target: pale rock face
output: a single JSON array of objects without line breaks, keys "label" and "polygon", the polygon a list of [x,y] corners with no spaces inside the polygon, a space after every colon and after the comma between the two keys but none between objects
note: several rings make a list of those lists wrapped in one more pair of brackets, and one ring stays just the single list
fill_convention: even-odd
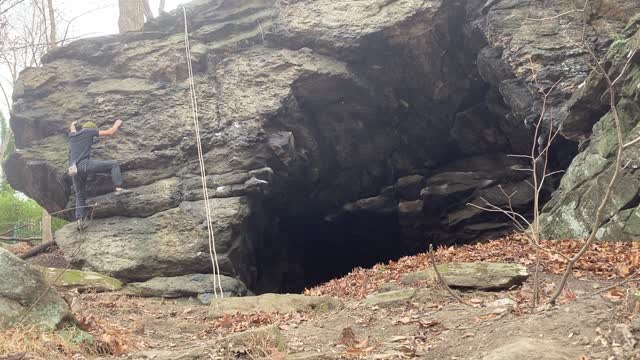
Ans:
[{"label": "pale rock face", "polygon": [[[563,122],[563,135],[573,140],[589,136],[592,126],[607,112],[597,80],[588,77],[587,55],[566,43],[566,37],[582,29],[572,16],[548,22],[529,21],[526,17],[555,15],[572,8],[573,1],[556,1],[551,5],[526,1],[318,0],[291,1],[278,9],[268,0],[210,1],[193,2],[187,9],[207,179],[222,273],[245,282],[250,289],[272,290],[297,289],[324,278],[320,264],[331,263],[336,273],[426,248],[426,241],[447,243],[491,237],[512,230],[508,220],[467,206],[487,197],[501,207],[507,204],[499,185],[516,193],[515,209],[527,214],[532,200],[522,162],[506,155],[530,152],[533,131],[524,125],[540,113],[540,91],[563,79],[549,99],[549,113]],[[103,176],[90,181],[90,202],[99,204],[84,240],[69,226],[56,235],[67,256],[80,241],[86,243],[72,262],[131,282],[211,271],[184,50],[182,13],[176,12],[145,25],[145,32],[80,40],[50,52],[42,67],[24,70],[14,90],[11,123],[19,150],[4,164],[9,183],[53,212],[69,207],[73,196],[66,170],[66,130],[70,120],[90,118],[102,127],[119,117],[126,122],[114,139],[101,141],[94,147],[93,158],[117,160],[122,166],[125,184],[133,192],[115,197]],[[596,126],[590,148],[576,159],[548,207],[549,219],[555,219],[552,236],[583,232],[587,216],[564,205],[579,202],[586,212],[599,191],[589,189],[610,167],[612,155],[607,133]],[[623,30],[640,5],[634,1],[602,1],[586,36],[598,55],[605,54],[611,42],[608,34],[621,33],[623,43],[637,30]],[[637,238],[637,212],[632,212],[639,177],[635,170],[624,176],[623,188],[611,209],[620,219],[608,225],[603,237]],[[565,169],[576,153],[576,145],[564,140],[554,148],[552,167]],[[625,82],[623,97],[633,99],[637,91],[631,78]],[[628,134],[633,134],[634,104],[627,100]],[[555,188],[552,180],[545,192],[547,198]]]}]

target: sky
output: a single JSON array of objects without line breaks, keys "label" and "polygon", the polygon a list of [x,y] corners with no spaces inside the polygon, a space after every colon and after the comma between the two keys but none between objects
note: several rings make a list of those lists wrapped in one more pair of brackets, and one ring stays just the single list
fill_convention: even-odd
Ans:
[{"label": "sky", "polygon": [[[101,36],[118,33],[118,0],[53,0],[54,7],[63,20],[60,26],[65,27],[67,22],[72,20],[69,29],[68,38]],[[165,0],[165,10],[170,11],[176,8],[181,4],[190,2],[188,0]],[[2,81],[3,85],[8,86],[8,73],[7,69],[0,66],[0,81]],[[157,17],[160,0],[149,0],[150,6]],[[4,101],[0,101],[0,111],[8,120],[8,109]]]},{"label": "sky", "polygon": [[[118,0],[54,0],[54,5],[63,16],[67,20],[79,15],[91,12],[76,19],[73,23],[73,32],[74,36],[78,36],[87,34],[91,36],[97,36],[118,33],[117,23],[118,19]],[[180,4],[190,2],[187,0],[166,0],[165,9],[167,11],[173,10]],[[158,8],[160,0],[149,0],[150,6],[156,16],[158,15]]]}]

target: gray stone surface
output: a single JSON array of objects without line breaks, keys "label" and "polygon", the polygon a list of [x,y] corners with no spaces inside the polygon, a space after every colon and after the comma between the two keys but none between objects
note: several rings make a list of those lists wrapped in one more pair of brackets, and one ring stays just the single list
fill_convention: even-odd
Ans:
[{"label": "gray stone surface", "polygon": [[[465,263],[455,263],[438,264],[438,270],[443,278],[449,286],[482,290],[494,290],[505,289],[522,284],[529,276],[528,270],[523,266],[518,264],[504,263],[473,262]],[[437,281],[437,277],[433,269],[429,269],[417,272],[409,273],[403,276],[401,283],[408,285],[413,285],[422,281]]]},{"label": "gray stone surface", "polygon": [[214,282],[212,274],[190,274],[173,277],[157,277],[144,282],[130,283],[125,286],[123,291],[128,294],[149,297],[163,297],[167,298],[190,297],[196,297],[200,298],[200,295],[214,294],[220,291],[221,286],[224,297],[244,296],[247,292],[246,285],[236,279],[226,276],[220,276],[221,283]]},{"label": "gray stone surface", "polygon": [[[596,211],[600,204],[613,175],[617,145],[615,128],[610,110],[594,126],[590,141],[586,149],[575,158],[562,179],[560,186],[551,202],[545,206],[542,221],[546,236],[550,238],[583,238],[588,236],[592,229]],[[623,150],[623,170],[608,202],[604,209],[603,224],[597,229],[596,236],[597,240],[640,240],[640,171],[640,143]],[[637,101],[640,91],[640,64],[636,62],[631,63],[623,80],[617,107],[623,131],[623,142],[627,143],[640,136],[640,106]],[[629,37],[617,40],[612,46],[607,56],[614,64],[612,72],[618,74],[623,68],[627,54],[640,43],[640,28],[636,25],[629,28]],[[599,75],[591,75],[585,82],[585,86],[572,97],[572,101],[579,103],[590,103],[592,95],[604,93],[601,84],[603,80]]]},{"label": "gray stone surface", "polygon": [[48,285],[39,270],[0,247],[0,330],[17,324],[28,310],[32,308],[23,321],[23,325],[37,325],[49,330],[53,330],[71,321],[73,317],[66,303],[58,294],[55,289],[49,289]]},{"label": "gray stone surface", "polygon": [[[157,277],[167,277],[212,271],[203,201],[181,203],[179,207],[164,211],[145,218],[137,218],[115,217],[93,220],[85,231],[79,234],[72,223],[56,232],[56,240],[60,248],[67,254],[75,254],[72,263],[85,269],[102,273],[129,281],[142,281]],[[216,245],[221,273],[228,276],[233,276],[248,284],[255,282],[256,274],[254,255],[252,251],[254,229],[249,228],[252,215],[250,205],[246,198],[231,198],[211,199],[211,204]]]},{"label": "gray stone surface", "polygon": [[396,290],[391,291],[372,294],[366,297],[364,301],[366,305],[373,306],[378,306],[380,307],[396,305],[399,303],[405,303],[411,300],[415,294],[416,290],[412,288]]}]

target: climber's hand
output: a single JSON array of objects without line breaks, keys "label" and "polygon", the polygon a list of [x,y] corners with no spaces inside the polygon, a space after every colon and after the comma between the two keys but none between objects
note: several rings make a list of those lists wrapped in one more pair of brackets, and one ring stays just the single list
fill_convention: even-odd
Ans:
[{"label": "climber's hand", "polygon": [[115,122],[114,126],[119,127],[123,124],[123,121],[119,119],[118,118]]}]

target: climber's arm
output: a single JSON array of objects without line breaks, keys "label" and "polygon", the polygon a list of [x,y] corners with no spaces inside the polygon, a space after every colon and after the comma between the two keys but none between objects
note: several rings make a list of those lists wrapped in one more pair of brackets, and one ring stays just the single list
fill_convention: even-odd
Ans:
[{"label": "climber's arm", "polygon": [[74,121],[71,123],[69,128],[71,133],[73,133],[77,131],[76,126],[77,121]]},{"label": "climber's arm", "polygon": [[103,137],[107,136],[108,137],[112,136],[117,132],[119,128],[122,124],[122,120],[119,120],[118,118],[112,127],[107,130],[100,130],[99,132],[99,136]]}]

